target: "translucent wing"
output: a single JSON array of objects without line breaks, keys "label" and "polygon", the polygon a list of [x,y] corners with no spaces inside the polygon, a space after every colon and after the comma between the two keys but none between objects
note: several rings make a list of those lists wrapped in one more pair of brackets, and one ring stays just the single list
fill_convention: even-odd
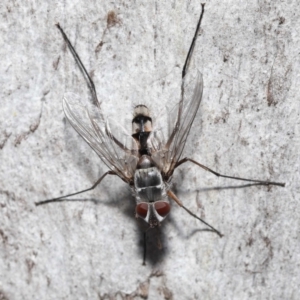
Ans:
[{"label": "translucent wing", "polygon": [[201,72],[197,72],[197,74],[193,79],[189,74],[184,78],[182,86],[182,92],[181,99],[177,105],[171,110],[169,121],[169,132],[167,140],[165,137],[166,135],[160,127],[153,130],[152,135],[149,140],[150,146],[152,149],[152,158],[162,171],[167,179],[172,175],[177,163],[180,159],[191,127],[197,113],[202,98],[203,84]]},{"label": "translucent wing", "polygon": [[63,102],[63,106],[66,117],[76,131],[80,134],[106,165],[125,181],[130,182],[134,173],[138,159],[138,149],[135,141],[121,126],[113,125],[114,129],[112,132],[111,127],[107,120],[105,122],[98,107],[95,107],[88,110],[80,101],[78,96],[74,94],[69,93],[65,95]]}]

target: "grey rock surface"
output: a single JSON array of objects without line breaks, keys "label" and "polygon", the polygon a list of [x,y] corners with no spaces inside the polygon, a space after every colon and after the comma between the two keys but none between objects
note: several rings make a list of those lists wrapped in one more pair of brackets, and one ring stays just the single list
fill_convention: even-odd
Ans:
[{"label": "grey rock surface", "polygon": [[134,216],[134,200],[128,187],[117,177],[109,177],[93,191],[74,198],[86,200],[51,204],[36,207],[35,202],[85,189],[92,184],[108,169],[67,122],[62,109],[62,99],[65,92],[74,92],[88,102],[89,94],[84,80],[55,25],[58,21],[69,36],[96,85],[104,114],[130,128],[132,109],[138,103],[149,104],[155,115],[179,98],[181,71],[201,9],[199,1],[35,1],[27,2],[3,0],[0,6],[1,68],[0,87],[0,299],[284,299],[299,299],[300,270],[299,265],[299,201],[300,187],[299,158],[300,138],[299,71],[300,23],[298,1],[207,1],[201,30],[190,67],[203,73],[204,87],[202,103],[186,146],[185,154],[222,174],[283,182],[287,187],[243,187],[243,182],[219,178],[191,164],[182,165],[174,175],[174,189],[186,206],[224,234],[223,239],[211,232],[174,203],[171,214],[161,228],[160,233],[149,236],[147,265],[142,267],[143,239],[140,227]]}]

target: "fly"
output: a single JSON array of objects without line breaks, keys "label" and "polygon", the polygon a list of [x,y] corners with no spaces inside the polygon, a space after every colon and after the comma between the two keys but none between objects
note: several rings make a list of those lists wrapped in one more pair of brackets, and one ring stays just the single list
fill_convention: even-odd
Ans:
[{"label": "fly", "polygon": [[284,183],[266,181],[229,176],[220,174],[190,158],[182,156],[188,135],[200,105],[203,87],[202,76],[199,71],[193,79],[189,79],[188,69],[204,12],[204,3],[202,8],[194,36],[187,55],[182,72],[182,77],[180,101],[172,110],[175,118],[169,134],[165,136],[160,128],[156,128],[148,107],[144,105],[135,106],[132,122],[132,135],[128,134],[119,128],[115,133],[111,131],[109,123],[103,118],[94,84],[87,71],[67,36],[58,23],[57,26],[84,76],[91,92],[94,104],[94,109],[88,111],[76,96],[64,97],[63,106],[66,117],[74,128],[97,154],[109,169],[91,187],[81,191],[56,198],[38,202],[36,206],[52,202],[62,201],[67,197],[77,195],[94,189],[108,175],[116,175],[129,185],[135,197],[136,203],[135,215],[148,223],[150,228],[158,227],[171,211],[170,199],[174,201],[192,216],[200,221],[221,237],[222,233],[196,215],[187,208],[183,204],[173,192],[171,188],[172,176],[177,167],[189,161],[219,177],[251,182],[257,185],[273,185],[285,187]]}]

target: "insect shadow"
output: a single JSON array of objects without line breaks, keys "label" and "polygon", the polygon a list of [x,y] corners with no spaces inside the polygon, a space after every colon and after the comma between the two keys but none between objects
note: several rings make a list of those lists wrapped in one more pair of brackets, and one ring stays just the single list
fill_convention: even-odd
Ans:
[{"label": "insect shadow", "polygon": [[[201,73],[193,74],[189,69],[190,63],[204,13],[204,3],[202,9],[193,38],[182,71],[182,82],[179,102],[169,111],[169,115],[153,119],[147,106],[142,104],[135,106],[132,121],[132,134],[128,133],[116,123],[107,120],[103,115],[94,83],[73,46],[61,26],[56,24],[86,81],[92,97],[93,106],[88,109],[81,101],[82,97],[72,94],[65,94],[63,101],[64,112],[68,120],[73,127],[96,153],[109,170],[105,173],[89,188],[63,196],[38,202],[36,205],[40,205],[55,202],[65,201],[67,197],[74,196],[95,189],[107,175],[117,176],[130,186],[135,199],[135,216],[144,222],[144,251],[143,262],[146,262],[147,240],[147,235],[153,235],[158,232],[162,221],[169,215],[171,208],[170,199],[175,202],[189,214],[204,224],[212,231],[221,237],[222,233],[191,211],[181,202],[172,188],[172,180],[174,171],[180,166],[188,162],[194,164],[218,177],[250,182],[256,185],[268,185],[282,186],[286,184],[276,182],[223,175],[188,157],[183,157],[183,152],[188,136],[202,99],[203,83]],[[151,251],[152,262],[155,262],[155,252]]]}]

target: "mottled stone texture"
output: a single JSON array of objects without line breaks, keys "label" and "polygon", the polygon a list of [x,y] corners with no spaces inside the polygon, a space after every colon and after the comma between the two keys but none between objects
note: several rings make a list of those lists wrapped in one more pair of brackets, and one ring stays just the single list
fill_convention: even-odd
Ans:
[{"label": "mottled stone texture", "polygon": [[285,182],[287,187],[243,187],[243,182],[221,179],[189,163],[182,165],[174,175],[174,191],[185,205],[223,233],[222,240],[203,225],[173,203],[171,214],[159,231],[149,234],[147,265],[142,267],[143,247],[141,227],[134,217],[134,200],[128,187],[117,177],[109,177],[93,191],[74,198],[86,200],[51,204],[36,207],[34,202],[70,193],[89,187],[106,171],[106,167],[66,121],[62,107],[62,98],[65,92],[75,92],[88,104],[90,98],[85,82],[55,25],[59,22],[71,39],[95,83],[104,114],[130,130],[132,109],[138,103],[147,104],[156,116],[166,107],[172,107],[179,98],[181,70],[201,10],[200,1],[68,1],[2,1],[0,7],[0,95],[0,299],[282,299],[299,299],[299,209],[300,177],[299,173],[300,121],[299,89],[300,83],[299,33],[300,29],[299,6],[297,1],[207,1],[202,27],[190,68],[203,74],[204,85],[203,100],[185,150],[186,155],[223,174]]}]

